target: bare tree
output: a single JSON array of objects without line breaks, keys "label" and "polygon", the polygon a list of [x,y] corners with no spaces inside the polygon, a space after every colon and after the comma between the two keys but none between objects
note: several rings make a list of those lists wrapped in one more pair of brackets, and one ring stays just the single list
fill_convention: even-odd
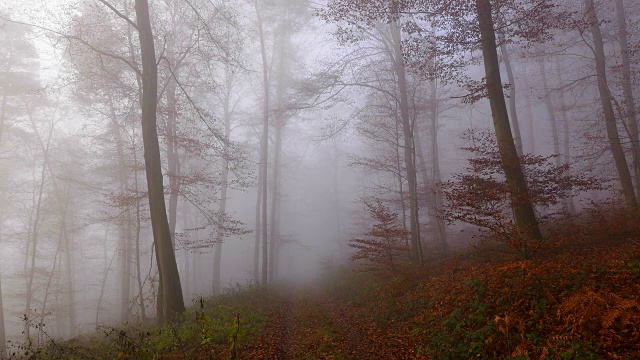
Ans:
[{"label": "bare tree", "polygon": [[612,97],[607,78],[603,39],[593,0],[585,0],[586,13],[593,39],[593,51],[595,58],[597,81],[598,89],[605,122],[608,140],[618,174],[624,197],[627,208],[635,213],[638,209],[638,206],[631,176],[618,131],[614,109],[611,101]]}]

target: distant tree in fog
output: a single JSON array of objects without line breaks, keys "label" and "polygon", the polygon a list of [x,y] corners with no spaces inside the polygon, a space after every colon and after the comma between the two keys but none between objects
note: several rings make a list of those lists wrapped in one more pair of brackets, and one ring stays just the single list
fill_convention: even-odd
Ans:
[{"label": "distant tree in fog", "polygon": [[[40,82],[34,72],[39,69],[36,49],[28,39],[29,32],[26,27],[11,23],[0,18],[0,148],[0,156],[4,159],[8,154],[6,136],[14,137],[13,131],[16,118],[22,110],[17,103],[17,97],[25,93],[37,90]],[[6,160],[0,163],[0,247],[3,242],[5,215],[6,211],[5,206],[7,199],[5,195],[7,175],[9,169],[6,165]],[[2,273],[0,270],[0,357],[5,355],[5,345],[6,341],[2,289]],[[0,17],[9,18],[6,14],[0,13]]]}]

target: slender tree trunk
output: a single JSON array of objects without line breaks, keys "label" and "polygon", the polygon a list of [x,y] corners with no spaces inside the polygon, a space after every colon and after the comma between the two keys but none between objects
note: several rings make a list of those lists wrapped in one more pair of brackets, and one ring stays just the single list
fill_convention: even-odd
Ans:
[{"label": "slender tree trunk", "polygon": [[[191,301],[192,290],[191,285],[191,260],[190,262],[191,255],[190,251],[186,245],[183,249],[183,255],[184,259],[183,268],[185,281],[184,282],[184,296],[186,300]],[[184,231],[188,233],[190,231],[192,219],[191,218],[191,208],[187,203],[184,207],[183,226]]]},{"label": "slender tree trunk", "polygon": [[535,155],[536,151],[534,121],[533,111],[532,109],[531,96],[525,96],[525,107],[527,115],[527,137],[529,145],[528,148],[528,153]]},{"label": "slender tree trunk", "polygon": [[2,140],[4,132],[6,115],[6,109],[7,97],[3,90],[1,105],[0,103],[0,145],[2,142]]},{"label": "slender tree trunk", "polygon": [[[262,187],[262,179],[263,173],[262,168],[263,164],[261,162],[259,165],[258,183],[257,186],[257,193],[255,213],[255,229],[254,233],[255,237],[254,252],[254,259],[253,263],[254,267],[253,272],[253,278],[256,283],[260,283],[260,262],[261,228],[261,221]],[[262,138],[260,143],[262,144]],[[262,148],[262,145],[259,147]]]},{"label": "slender tree trunk", "polygon": [[4,317],[3,303],[2,288],[2,277],[0,272],[0,358],[3,358],[7,356],[6,347],[6,337]]},{"label": "slender tree trunk", "polygon": [[415,150],[412,125],[410,119],[408,94],[406,76],[406,70],[404,64],[401,42],[400,28],[395,20],[390,23],[394,55],[394,71],[396,75],[398,90],[400,98],[399,107],[400,105],[401,119],[404,141],[404,157],[409,194],[410,210],[410,222],[412,261],[417,264],[423,263],[423,255],[419,224],[419,208],[417,198],[417,181],[415,161]]},{"label": "slender tree trunk", "polygon": [[601,103],[603,110],[608,139],[613,157],[619,177],[626,205],[629,210],[635,213],[638,209],[634,187],[627,162],[618,132],[614,110],[611,101],[612,95],[609,89],[607,80],[604,47],[601,32],[595,9],[593,0],[585,0],[588,19],[590,23],[594,44],[593,48],[595,57],[597,80]]},{"label": "slender tree trunk", "polygon": [[262,239],[262,284],[267,286],[268,278],[268,236],[267,227],[268,176],[268,146],[269,138],[268,134],[269,126],[269,87],[268,64],[266,52],[262,21],[258,4],[256,1],[255,6],[256,10],[259,34],[263,72],[263,125],[260,156],[262,175],[261,225]]},{"label": "slender tree trunk", "polygon": [[551,126],[551,130],[553,147],[554,154],[557,155],[555,159],[555,164],[558,168],[562,164],[559,135],[557,120],[555,113],[553,104],[551,98],[550,89],[548,83],[546,68],[543,62],[542,58],[538,58],[538,63],[544,91],[544,103],[549,117],[549,121]]},{"label": "slender tree trunk", "polygon": [[431,146],[432,156],[432,179],[434,187],[431,191],[434,201],[434,207],[437,230],[441,244],[442,244],[445,256],[448,256],[449,249],[444,221],[440,215],[440,211],[444,206],[444,200],[442,192],[438,190],[437,186],[442,180],[440,165],[438,138],[438,126],[439,114],[437,94],[437,83],[435,79],[430,82],[430,121]]},{"label": "slender tree trunk", "polygon": [[618,36],[621,49],[622,61],[622,82],[624,97],[624,101],[632,149],[636,187],[636,194],[640,197],[640,149],[639,134],[636,109],[632,83],[630,52],[628,42],[628,38],[629,34],[627,28],[625,10],[623,0],[616,0],[616,8],[618,27]]},{"label": "slender tree trunk", "polygon": [[[130,278],[130,265],[131,257],[130,246],[131,222],[129,206],[125,205],[126,207],[124,211],[125,217],[118,226],[120,242],[120,246],[122,253],[120,267],[120,321],[124,323],[129,321]],[[116,144],[116,148],[118,163],[119,195],[124,198],[128,195],[128,181],[126,160],[120,127],[117,121],[117,115],[111,99],[110,100],[111,125]]]},{"label": "slender tree trunk", "polygon": [[512,134],[502,86],[496,44],[495,34],[490,0],[476,0],[476,7],[480,28],[487,86],[495,131],[507,185],[510,194],[515,220],[518,230],[525,239],[536,240],[542,240],[542,235],[540,231],[533,207],[529,199],[529,193],[523,171],[519,159]]},{"label": "slender tree trunk", "polygon": [[[571,164],[570,134],[568,110],[563,90],[559,91],[560,109],[562,118],[563,132],[563,160],[564,164]],[[575,214],[576,211],[573,196],[573,192],[569,190],[565,201],[565,205],[569,214]],[[559,62],[555,61],[555,74],[560,88],[564,83],[559,65]]]},{"label": "slender tree trunk", "polygon": [[[406,205],[406,197],[404,187],[402,161],[400,153],[402,147],[400,143],[400,139],[401,137],[399,129],[399,122],[396,115],[395,124],[395,142],[394,146],[395,152],[395,176],[398,181],[398,190],[400,198],[400,205],[402,225],[404,231],[408,234],[407,222]],[[407,253],[410,259],[412,253],[410,241],[410,236],[404,236]],[[397,113],[397,110],[393,112]]]},{"label": "slender tree trunk", "polygon": [[74,337],[76,334],[76,329],[77,325],[75,303],[75,285],[74,287],[75,280],[73,266],[73,238],[69,234],[66,225],[63,229],[65,244],[65,262],[67,302],[68,311],[69,331],[69,337]]},{"label": "slender tree trunk", "polygon": [[167,70],[167,76],[169,77],[168,84],[165,91],[167,104],[166,129],[167,144],[166,151],[168,171],[169,190],[168,220],[172,243],[175,251],[175,235],[177,220],[177,211],[180,188],[181,187],[180,180],[181,171],[178,151],[177,136],[177,118],[178,114],[177,105],[177,84],[173,76],[177,76],[179,69],[175,64],[175,55],[173,35],[171,35],[167,45],[167,56],[173,67],[173,75]]},{"label": "slender tree trunk", "polygon": [[140,239],[141,231],[141,222],[140,205],[141,207],[139,196],[136,195],[140,193],[138,178],[138,161],[135,141],[133,151],[135,169],[134,172],[134,182],[136,197],[136,207],[135,214],[136,212],[135,245],[135,256],[136,274],[138,290],[138,302],[140,311],[140,315],[142,324],[146,324],[147,321],[146,310],[144,299],[144,290],[141,269]]},{"label": "slender tree trunk", "polygon": [[[64,236],[62,229],[59,235],[55,253],[54,254],[52,269],[49,273],[49,275],[45,289],[43,298],[42,302],[42,306],[40,318],[42,323],[44,323],[46,313],[48,309],[46,308],[50,291],[51,285],[55,276],[56,270],[59,260],[59,254],[62,247],[62,243]],[[56,297],[57,299],[58,292],[56,292]],[[57,311],[55,316],[58,316]],[[63,218],[64,216],[67,214],[63,214]]]},{"label": "slender tree trunk", "polygon": [[286,122],[284,109],[285,103],[284,99],[287,86],[287,81],[288,57],[287,59],[289,36],[289,30],[286,9],[281,22],[279,45],[276,94],[276,101],[277,111],[274,118],[275,124],[274,162],[272,170],[271,207],[270,211],[271,219],[269,230],[270,245],[269,254],[269,281],[273,283],[276,279],[278,258],[279,236],[279,223],[280,221],[278,211],[281,199],[280,192],[280,172],[282,149],[282,134]]},{"label": "slender tree trunk", "polygon": [[[177,218],[177,210],[180,187],[180,167],[177,143],[176,138],[177,134],[176,130],[177,110],[177,98],[176,93],[177,87],[176,80],[172,77],[178,73],[178,68],[174,66],[172,75],[167,69],[168,83],[166,90],[167,102],[166,130],[167,144],[166,151],[168,171],[169,188],[168,219],[169,230],[171,238],[171,243],[175,259],[175,233]],[[174,42],[171,35],[167,45],[167,56],[172,67],[175,63],[174,58]],[[160,295],[164,295],[164,288],[161,282],[158,289]],[[162,302],[158,302],[157,306],[164,306]]]},{"label": "slender tree trunk", "polygon": [[517,153],[520,157],[523,153],[523,147],[520,126],[517,114],[516,97],[516,87],[512,64],[506,44],[503,42],[500,47],[507,75],[507,79],[510,85],[509,92],[509,114],[513,128],[514,138]]},{"label": "slender tree trunk", "polygon": [[[3,301],[2,288],[2,273],[0,270],[0,358],[3,358],[7,356],[6,347],[6,337],[4,315]],[[4,220],[2,213],[0,213],[0,244],[2,244],[2,232]],[[0,143],[1,145],[1,138]]]},{"label": "slender tree trunk", "polygon": [[[429,194],[431,191],[431,184],[432,180],[428,171],[426,157],[425,159],[422,143],[421,134],[418,121],[414,118],[414,127],[413,127],[415,142],[415,149],[417,170],[421,175],[423,184],[422,189],[424,193],[423,197],[424,201],[421,206],[428,209],[428,219],[429,223],[435,226],[435,221],[434,210],[435,204],[431,202],[434,200]],[[438,237],[437,231],[433,234]]]},{"label": "slender tree trunk", "polygon": [[157,299],[163,303],[162,312],[158,316],[159,321],[174,319],[176,315],[185,311],[181,285],[167,217],[163,189],[163,179],[156,123],[157,93],[157,67],[153,35],[150,21],[148,4],[148,0],[136,0],[135,5],[137,24],[141,48],[143,93],[142,106],[142,130],[146,173],[149,197],[149,204],[156,254],[156,259],[159,271],[160,281],[163,290],[162,298]]},{"label": "slender tree trunk", "polygon": [[275,275],[277,271],[275,268],[277,263],[278,233],[278,226],[279,220],[277,210],[279,206],[280,196],[280,188],[279,184],[280,180],[279,176],[280,172],[280,161],[282,142],[282,124],[279,122],[283,119],[278,118],[275,130],[276,134],[274,146],[274,162],[272,170],[273,176],[272,180],[271,201],[271,215],[270,232],[269,236],[270,240],[269,257],[269,282],[273,282],[276,280]]},{"label": "slender tree trunk", "polygon": [[231,70],[227,67],[225,71],[226,86],[223,104],[223,110],[225,134],[225,141],[223,154],[219,212],[218,225],[214,250],[213,277],[213,291],[214,295],[220,293],[221,289],[221,269],[222,247],[224,239],[224,232],[225,224],[228,186],[229,170],[229,159],[231,155],[229,151],[229,144],[231,132],[231,97],[232,77]]},{"label": "slender tree trunk", "polygon": [[[6,338],[3,306],[2,287],[1,281],[2,279],[2,273],[0,270],[0,358],[6,357]],[[4,130],[5,122],[6,95],[3,91],[0,112],[0,146],[2,143],[2,138]],[[2,244],[2,234],[1,232],[4,220],[3,214],[0,212],[0,244]]]},{"label": "slender tree trunk", "polygon": [[[96,309],[96,313],[95,322],[96,328],[99,324],[99,317],[101,309],[102,301],[107,280],[109,271],[110,271],[112,264],[118,253],[119,248],[116,248],[113,255],[105,268],[101,285],[101,288]],[[105,241],[106,243],[107,237],[105,234]]]},{"label": "slender tree trunk", "polygon": [[[44,190],[46,176],[46,172],[49,156],[48,152],[49,148],[49,141],[47,144],[47,151],[44,155],[44,160],[40,177],[40,183],[37,197],[35,215],[31,229],[30,235],[31,251],[31,255],[29,273],[27,282],[25,307],[24,314],[30,318],[31,318],[31,307],[33,295],[33,286],[35,275],[35,270],[37,254],[38,235],[40,223],[41,209],[42,201]],[[25,324],[25,331],[24,333],[27,339],[29,339],[29,328],[28,324]]]}]

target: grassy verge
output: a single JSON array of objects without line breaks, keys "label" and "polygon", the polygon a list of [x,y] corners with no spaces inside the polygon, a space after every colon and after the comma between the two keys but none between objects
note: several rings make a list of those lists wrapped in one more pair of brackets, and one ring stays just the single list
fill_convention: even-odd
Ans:
[{"label": "grassy verge", "polygon": [[117,327],[100,327],[95,334],[63,341],[51,341],[47,346],[36,349],[24,346],[11,357],[47,360],[60,359],[70,360],[77,359],[226,359],[237,357],[242,351],[245,345],[262,332],[273,309],[271,307],[281,295],[277,290],[255,286],[231,289],[225,294],[212,299],[201,300],[186,312],[182,319],[162,327],[138,327],[129,325]]}]

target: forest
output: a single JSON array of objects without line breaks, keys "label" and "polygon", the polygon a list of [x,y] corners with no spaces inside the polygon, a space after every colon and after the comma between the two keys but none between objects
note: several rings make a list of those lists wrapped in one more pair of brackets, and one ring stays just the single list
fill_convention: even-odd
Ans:
[{"label": "forest", "polygon": [[640,1],[622,0],[0,0],[0,359],[640,359],[640,135],[636,95],[640,93]]}]

